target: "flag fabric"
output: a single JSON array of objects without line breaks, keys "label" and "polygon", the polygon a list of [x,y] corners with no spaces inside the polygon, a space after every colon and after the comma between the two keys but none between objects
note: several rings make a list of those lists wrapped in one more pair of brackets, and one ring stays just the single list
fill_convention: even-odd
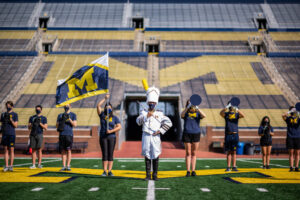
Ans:
[{"label": "flag fabric", "polygon": [[60,107],[77,101],[85,98],[109,92],[108,86],[109,87],[108,81],[109,77],[108,69],[109,71],[108,58],[108,53],[94,61],[89,64],[84,66],[78,70],[69,77],[62,80],[58,80],[58,84],[56,92],[56,107]]}]

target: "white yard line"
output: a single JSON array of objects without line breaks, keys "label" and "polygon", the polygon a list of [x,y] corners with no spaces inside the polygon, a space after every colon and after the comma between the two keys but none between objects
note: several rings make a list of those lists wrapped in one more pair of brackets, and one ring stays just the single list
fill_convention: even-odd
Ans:
[{"label": "white yard line", "polygon": [[[160,159],[159,162],[185,162],[185,160],[183,159],[176,159],[178,160],[170,159]],[[118,162],[144,162],[144,159],[131,159],[125,160],[121,159],[123,160],[118,160]]]},{"label": "white yard line", "polygon": [[255,188],[260,192],[268,192],[268,190],[264,188]]},{"label": "white yard line", "polygon": [[207,188],[201,188],[199,189],[203,192],[210,192],[211,190]]},{"label": "white yard line", "polygon": [[[55,159],[57,160],[53,160],[43,161],[40,163],[44,164],[42,163],[47,163],[61,161],[61,159]],[[14,165],[12,166],[16,167],[30,165],[32,165],[32,161],[31,163],[26,163]]]},{"label": "white yard line", "polygon": [[99,189],[99,187],[93,187],[88,190],[90,192],[98,191]]},{"label": "white yard line", "polygon": [[37,187],[39,188],[35,188],[30,191],[37,191],[35,192],[43,190],[43,188]]},{"label": "white yard line", "polygon": [[153,180],[149,180],[148,183],[148,187],[146,200],[155,200],[155,182]]},{"label": "white yard line", "polygon": [[131,189],[136,190],[147,190],[147,193],[146,200],[155,200],[155,190],[170,190],[170,188],[155,188],[155,181],[153,180],[149,180],[148,183],[148,187],[146,188],[134,187]]}]

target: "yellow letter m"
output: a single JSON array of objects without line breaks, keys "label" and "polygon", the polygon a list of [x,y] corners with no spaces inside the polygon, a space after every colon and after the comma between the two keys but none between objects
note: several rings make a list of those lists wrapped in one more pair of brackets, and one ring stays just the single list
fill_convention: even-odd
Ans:
[{"label": "yellow letter m", "polygon": [[67,82],[69,90],[68,94],[68,98],[72,98],[80,95],[80,92],[76,89],[75,85],[80,89],[82,90],[85,84],[85,82],[87,83],[85,87],[87,92],[92,91],[98,88],[97,83],[94,82],[92,74],[94,73],[94,69],[92,66],[82,77],[81,79],[73,78],[68,81]]}]

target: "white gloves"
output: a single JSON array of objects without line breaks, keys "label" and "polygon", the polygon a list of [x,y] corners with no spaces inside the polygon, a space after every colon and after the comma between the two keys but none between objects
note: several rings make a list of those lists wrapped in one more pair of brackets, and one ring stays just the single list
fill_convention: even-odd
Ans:
[{"label": "white gloves", "polygon": [[231,107],[231,103],[229,103],[226,107],[226,109],[229,109]]},{"label": "white gloves", "polygon": [[296,108],[292,108],[291,110],[286,113],[289,115],[292,113],[297,112]]}]

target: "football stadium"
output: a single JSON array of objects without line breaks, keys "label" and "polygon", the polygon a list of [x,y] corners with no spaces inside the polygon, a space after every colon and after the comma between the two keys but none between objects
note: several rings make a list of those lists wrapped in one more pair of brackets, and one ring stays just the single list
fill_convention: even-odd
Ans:
[{"label": "football stadium", "polygon": [[300,1],[292,0],[120,0],[0,0],[0,91],[1,125],[0,166],[0,199],[92,199],[250,199],[299,199],[300,179],[299,165],[300,141]]}]

